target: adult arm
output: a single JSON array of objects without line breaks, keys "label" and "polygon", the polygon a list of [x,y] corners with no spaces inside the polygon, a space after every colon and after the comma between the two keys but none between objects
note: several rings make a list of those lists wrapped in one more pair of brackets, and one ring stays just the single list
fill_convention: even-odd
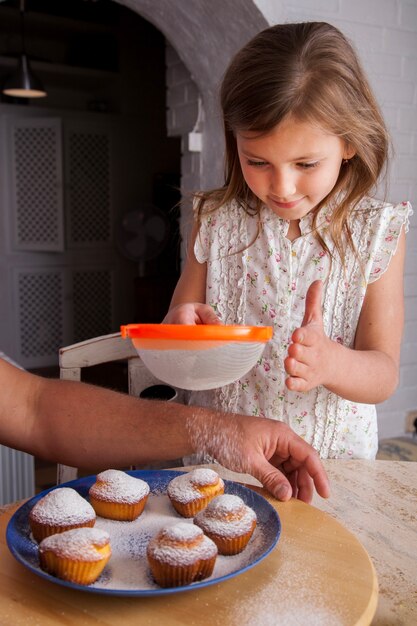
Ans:
[{"label": "adult arm", "polygon": [[229,469],[252,474],[278,499],[287,500],[293,495],[310,502],[314,487],[323,498],[328,496],[329,489],[327,477],[316,452],[284,424],[271,420],[249,416],[225,414],[204,408],[139,399],[102,388],[75,382],[42,378],[16,368],[0,359],[0,376],[3,392],[0,397],[0,443],[22,450],[48,460],[83,468],[114,468],[175,458],[201,451],[212,456]]},{"label": "adult arm", "polygon": [[305,315],[302,326],[294,332],[285,365],[288,374],[287,385],[293,391],[307,391],[319,385],[324,385],[327,389],[348,400],[366,403],[379,403],[390,397],[397,387],[399,376],[400,349],[403,327],[403,273],[405,250],[405,235],[403,230],[400,236],[397,250],[384,274],[376,281],[368,285],[356,333],[354,350],[329,339],[324,333],[321,308],[322,283],[318,281],[312,284],[307,294]]}]

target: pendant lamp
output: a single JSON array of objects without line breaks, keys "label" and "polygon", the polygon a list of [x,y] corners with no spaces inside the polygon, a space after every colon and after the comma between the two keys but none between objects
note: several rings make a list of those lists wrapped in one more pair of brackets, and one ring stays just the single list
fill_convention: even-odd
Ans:
[{"label": "pendant lamp", "polygon": [[25,0],[20,0],[20,15],[21,37],[21,54],[18,62],[18,66],[14,73],[8,76],[5,81],[2,90],[5,95],[14,97],[25,98],[33,98],[44,97],[47,95],[40,79],[36,77],[31,68],[25,49],[24,15],[25,13]]}]

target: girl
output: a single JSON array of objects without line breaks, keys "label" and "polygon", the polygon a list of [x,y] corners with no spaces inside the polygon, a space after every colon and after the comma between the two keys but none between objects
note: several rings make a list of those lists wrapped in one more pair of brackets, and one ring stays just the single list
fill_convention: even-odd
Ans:
[{"label": "girl", "polygon": [[377,422],[374,404],[386,400],[397,387],[403,318],[403,270],[405,239],[411,208],[407,202],[395,206],[370,197],[386,166],[389,140],[382,116],[352,46],[339,30],[324,22],[276,25],[258,34],[233,59],[222,82],[221,97],[226,143],[226,183],[221,189],[196,195],[196,221],[188,259],[173,296],[166,323],[218,323],[274,326],[274,336],[256,367],[235,384],[210,392],[195,394],[191,402],[229,411],[263,416],[284,421],[316,448],[322,458],[374,458],[377,450]]}]

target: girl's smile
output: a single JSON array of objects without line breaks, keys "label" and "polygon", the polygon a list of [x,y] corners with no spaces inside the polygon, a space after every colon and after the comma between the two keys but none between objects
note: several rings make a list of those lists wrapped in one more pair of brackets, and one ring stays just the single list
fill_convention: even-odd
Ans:
[{"label": "girl's smile", "polygon": [[303,198],[289,202],[280,202],[279,200],[275,199],[271,196],[269,196],[271,202],[279,208],[285,209],[287,210],[295,208]]},{"label": "girl's smile", "polygon": [[284,120],[269,133],[261,135],[257,132],[249,131],[238,132],[236,136],[239,158],[244,178],[251,191],[278,216],[287,220],[298,220],[310,212],[331,192],[337,181],[343,159],[350,159],[355,152],[339,137],[326,133],[322,129],[307,122],[300,121],[290,116]]}]

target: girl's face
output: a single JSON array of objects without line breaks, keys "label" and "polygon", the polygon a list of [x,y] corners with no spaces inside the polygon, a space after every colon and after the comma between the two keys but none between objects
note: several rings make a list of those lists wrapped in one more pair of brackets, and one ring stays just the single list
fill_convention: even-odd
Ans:
[{"label": "girl's face", "polygon": [[312,124],[288,117],[267,134],[260,135],[254,131],[239,132],[236,136],[238,152],[243,175],[247,184],[254,194],[278,216],[286,220],[299,220],[316,207],[320,201],[328,195],[336,184],[343,159],[350,159],[354,154],[354,150],[338,137],[327,133]]}]

